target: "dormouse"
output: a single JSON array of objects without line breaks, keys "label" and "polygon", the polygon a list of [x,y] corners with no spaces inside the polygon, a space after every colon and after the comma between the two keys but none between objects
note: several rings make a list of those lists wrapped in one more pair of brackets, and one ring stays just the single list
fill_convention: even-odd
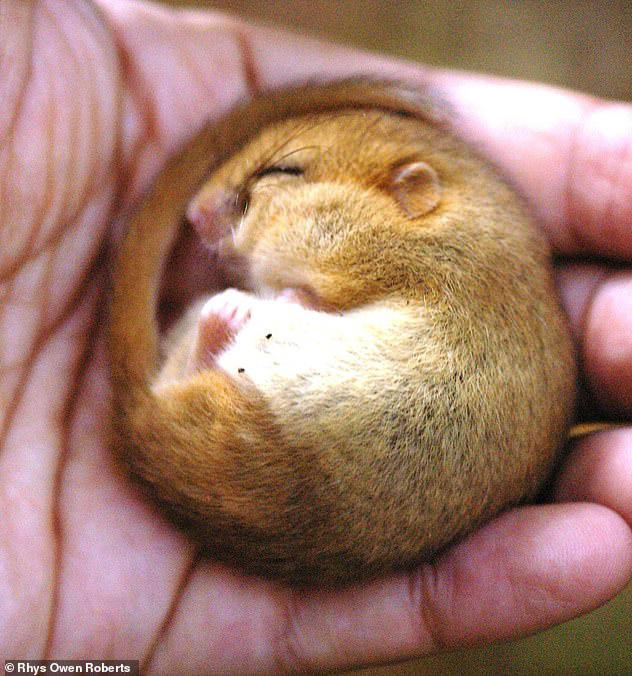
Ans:
[{"label": "dormouse", "polygon": [[[214,557],[246,571],[302,586],[344,584],[422,562],[500,511],[534,496],[548,477],[565,439],[573,408],[576,377],[571,337],[555,291],[548,248],[541,232],[514,190],[486,163],[448,130],[442,108],[429,95],[389,82],[345,81],[280,90],[258,97],[204,128],[162,171],[131,220],[114,269],[109,338],[115,408],[116,452],[128,474]],[[200,291],[169,330],[160,332],[157,311],[166,264],[184,218],[227,277],[231,288]]]}]

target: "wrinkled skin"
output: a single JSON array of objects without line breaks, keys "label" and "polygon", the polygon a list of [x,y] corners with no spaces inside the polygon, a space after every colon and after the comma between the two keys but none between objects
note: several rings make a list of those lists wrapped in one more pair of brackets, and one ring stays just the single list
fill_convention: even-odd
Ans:
[{"label": "wrinkled skin", "polygon": [[[503,515],[419,570],[337,593],[298,593],[238,574],[197,557],[193,547],[116,474],[108,448],[109,400],[103,332],[108,247],[114,246],[128,208],[170,152],[206,118],[219,115],[240,96],[316,73],[336,75],[365,71],[434,84],[455,108],[455,127],[502,167],[538,210],[559,260],[560,288],[578,343],[586,388],[585,406],[629,420],[632,402],[632,108],[548,88],[407,66],[256,28],[213,14],[176,14],[128,2],[45,1],[3,0],[0,10],[0,438],[0,658],[137,658],[151,674],[331,668],[393,659],[502,638],[517,637],[587,612],[615,595],[632,576],[632,429],[602,432],[574,443],[553,489],[554,503],[517,509]],[[618,260],[616,267],[599,263],[605,258]]]}]

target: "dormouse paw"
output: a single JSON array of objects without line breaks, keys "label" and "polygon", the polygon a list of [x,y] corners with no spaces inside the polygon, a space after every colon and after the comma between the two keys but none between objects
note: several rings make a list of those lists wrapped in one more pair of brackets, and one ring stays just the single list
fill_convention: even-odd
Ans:
[{"label": "dormouse paw", "polygon": [[212,368],[215,364],[217,356],[224,350],[250,318],[252,308],[257,299],[253,296],[235,289],[228,289],[211,297],[203,306],[198,320],[196,337],[192,346],[187,371],[193,373],[205,368]]}]

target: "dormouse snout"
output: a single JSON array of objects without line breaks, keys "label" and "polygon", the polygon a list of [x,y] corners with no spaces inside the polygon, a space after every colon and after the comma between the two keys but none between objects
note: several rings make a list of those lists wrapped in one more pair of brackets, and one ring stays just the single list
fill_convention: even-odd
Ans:
[{"label": "dormouse snout", "polygon": [[221,187],[210,191],[203,190],[192,199],[186,210],[186,217],[195,228],[204,241],[210,244],[219,242],[230,233],[235,221],[239,219],[243,211],[243,206],[240,202],[240,196],[238,190]]}]

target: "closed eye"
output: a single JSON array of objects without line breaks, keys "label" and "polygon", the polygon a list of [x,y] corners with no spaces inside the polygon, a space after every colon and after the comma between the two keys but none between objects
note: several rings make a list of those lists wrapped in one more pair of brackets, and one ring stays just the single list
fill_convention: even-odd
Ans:
[{"label": "closed eye", "polygon": [[301,168],[296,166],[282,165],[272,165],[255,172],[254,177],[257,178],[261,178],[269,175],[278,174],[282,174],[296,176],[300,176],[304,174],[304,170]]}]

